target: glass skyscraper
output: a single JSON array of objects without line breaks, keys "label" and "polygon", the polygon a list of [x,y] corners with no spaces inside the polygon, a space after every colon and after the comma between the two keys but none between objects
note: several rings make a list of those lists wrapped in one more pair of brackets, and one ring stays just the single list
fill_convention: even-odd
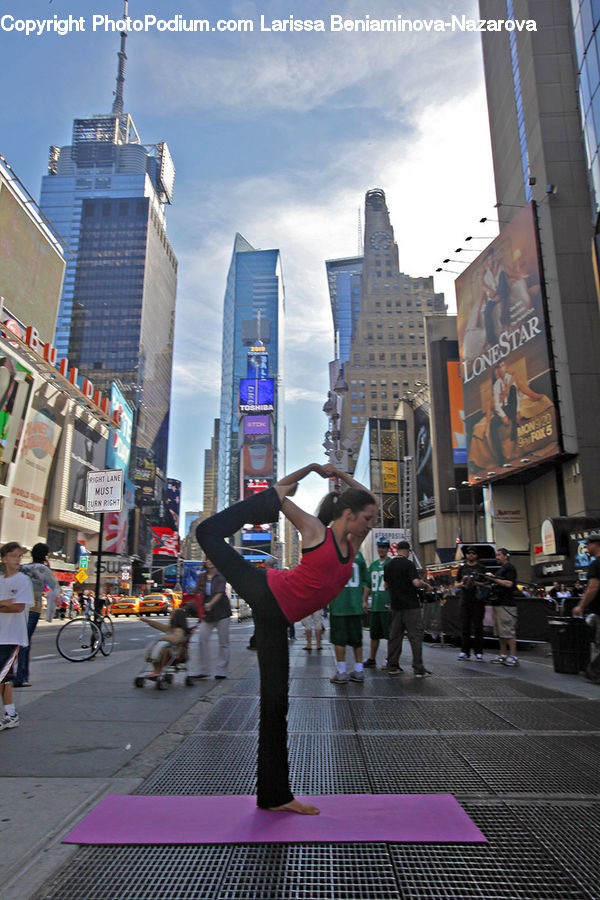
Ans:
[{"label": "glass skyscraper", "polygon": [[[218,508],[222,509],[240,499],[248,485],[251,472],[249,447],[253,441],[260,447],[261,464],[256,463],[259,450],[253,449],[252,458],[255,472],[266,481],[275,480],[282,475],[285,462],[283,408],[283,331],[285,305],[282,269],[279,249],[257,250],[238,233],[235,240],[227,281],[224,303],[218,487]],[[257,380],[273,390],[273,402],[240,403],[240,389],[252,384]],[[252,358],[262,358],[260,378],[249,377]],[[243,430],[250,427],[250,419],[254,420],[251,433]],[[255,400],[267,399],[256,396]]]},{"label": "glass skyscraper", "polygon": [[363,266],[363,257],[353,257],[325,261],[334,329],[335,357],[342,363],[347,362],[350,358],[351,341],[356,323],[360,314],[361,298],[361,278]]},{"label": "glass skyscraper", "polygon": [[167,144],[143,145],[130,116],[123,112],[124,36],[122,34],[116,95],[111,114],[74,120],[71,145],[51,148],[48,174],[42,180],[40,207],[75,254],[67,264],[54,341],[59,357],[64,357],[98,388],[106,392],[114,379],[120,380],[124,395],[135,411],[132,460],[141,453],[151,457],[158,472],[166,472],[177,271],[177,261],[167,238],[165,208],[173,196],[174,170]]},{"label": "glass skyscraper", "polygon": [[600,4],[586,0],[571,0],[574,28],[578,75],[578,90],[586,153],[591,176],[591,183],[595,215],[600,214],[600,28]]}]

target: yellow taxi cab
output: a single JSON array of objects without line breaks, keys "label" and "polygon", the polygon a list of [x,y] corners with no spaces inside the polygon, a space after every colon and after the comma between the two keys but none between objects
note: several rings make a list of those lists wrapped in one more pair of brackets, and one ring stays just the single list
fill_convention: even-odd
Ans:
[{"label": "yellow taxi cab", "polygon": [[165,589],[164,594],[168,596],[172,609],[174,610],[180,607],[182,602],[182,593],[175,591],[171,589]]},{"label": "yellow taxi cab", "polygon": [[169,615],[172,609],[171,598],[165,593],[154,593],[147,595],[140,599],[137,611],[140,615],[149,616],[153,614],[160,615]]},{"label": "yellow taxi cab", "polygon": [[111,616],[118,616],[123,615],[125,616],[136,615],[138,611],[139,598],[135,597],[120,597],[113,602],[111,608]]}]

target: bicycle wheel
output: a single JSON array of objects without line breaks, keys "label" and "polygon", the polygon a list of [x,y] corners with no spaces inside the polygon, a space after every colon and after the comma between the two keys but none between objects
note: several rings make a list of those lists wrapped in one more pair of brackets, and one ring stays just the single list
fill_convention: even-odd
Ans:
[{"label": "bicycle wheel", "polygon": [[99,650],[102,640],[100,629],[90,620],[84,617],[79,617],[69,621],[59,629],[56,639],[57,649],[61,656],[70,661],[78,662],[88,660],[94,657]]},{"label": "bicycle wheel", "polygon": [[114,645],[114,626],[112,620],[108,615],[105,615],[99,620],[98,625],[100,629],[102,638],[100,646],[100,652],[105,656],[109,656],[113,649]]}]

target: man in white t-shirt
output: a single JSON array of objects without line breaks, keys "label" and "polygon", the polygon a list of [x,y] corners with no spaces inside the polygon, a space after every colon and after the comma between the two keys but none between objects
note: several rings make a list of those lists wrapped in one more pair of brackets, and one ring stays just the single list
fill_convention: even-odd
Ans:
[{"label": "man in white t-shirt", "polygon": [[3,570],[0,580],[0,694],[5,709],[0,722],[0,730],[13,728],[19,725],[19,716],[15,708],[13,695],[14,668],[20,646],[28,646],[27,622],[28,610],[34,603],[33,590],[31,580],[28,576],[19,571],[24,550],[18,542],[12,541],[0,548],[0,560]]}]

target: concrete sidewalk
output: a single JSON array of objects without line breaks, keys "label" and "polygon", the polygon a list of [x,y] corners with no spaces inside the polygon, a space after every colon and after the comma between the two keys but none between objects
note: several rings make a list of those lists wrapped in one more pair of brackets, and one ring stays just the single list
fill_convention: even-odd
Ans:
[{"label": "concrete sidewalk", "polygon": [[303,652],[301,639],[291,646],[289,737],[292,788],[300,797],[328,793],[453,793],[487,836],[490,844],[471,847],[420,845],[281,845],[81,848],[60,844],[61,839],[105,793],[177,794],[252,793],[254,788],[258,675],[255,655],[245,650],[252,624],[232,624],[232,676],[222,683],[207,679],[190,688],[175,683],[168,692],[133,689],[131,680],[139,667],[139,653],[126,651],[104,661],[65,667],[50,659],[47,680],[58,685],[39,697],[28,696],[21,728],[0,734],[3,810],[1,819],[3,900],[197,898],[328,898],[465,898],[589,899],[598,896],[597,824],[600,811],[600,690],[579,677],[555,674],[545,645],[524,652],[518,670],[458,660],[456,648],[425,647],[425,661],[435,675],[423,681],[413,678],[404,648],[404,674],[393,679],[380,670],[367,670],[365,683],[337,686],[328,681],[334,670],[332,648],[326,643],[321,654]]}]

